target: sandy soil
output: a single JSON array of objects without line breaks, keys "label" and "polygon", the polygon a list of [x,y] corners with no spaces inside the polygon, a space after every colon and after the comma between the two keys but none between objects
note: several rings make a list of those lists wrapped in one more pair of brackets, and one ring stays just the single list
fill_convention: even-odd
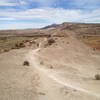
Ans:
[{"label": "sandy soil", "polygon": [[[34,50],[35,49],[30,48],[26,48],[17,50],[13,50],[7,53],[4,53],[0,55],[0,100],[81,100],[100,100],[100,82],[99,80],[95,80],[94,75],[98,73],[100,73],[100,56],[95,54],[91,49],[76,39],[73,32],[72,34],[70,31],[70,35],[68,32],[68,37],[62,38],[64,37],[57,38],[55,43],[52,45],[45,48],[40,48],[40,47]],[[30,66],[23,66],[23,62],[27,59],[30,63]]]},{"label": "sandy soil", "polygon": [[0,57],[0,100],[33,100],[37,99],[38,96],[36,96],[37,92],[37,90],[36,89],[39,84],[39,77],[37,72],[32,69],[32,68],[27,66],[23,66],[23,62],[25,59],[25,55],[28,51],[29,50],[21,49],[19,50],[14,50],[7,53],[1,54]]}]

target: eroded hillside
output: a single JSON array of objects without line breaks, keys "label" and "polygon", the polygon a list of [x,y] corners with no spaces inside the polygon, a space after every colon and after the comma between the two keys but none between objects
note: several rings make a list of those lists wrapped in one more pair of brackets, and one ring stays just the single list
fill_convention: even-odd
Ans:
[{"label": "eroded hillside", "polygon": [[[1,37],[0,43],[1,49],[5,50],[5,48],[10,48],[10,50],[9,51],[5,51],[1,54],[0,55],[0,100],[81,100],[95,100],[100,100],[100,56],[99,54],[100,52],[98,48],[100,45],[100,39],[99,32],[97,33],[91,33],[94,31],[88,31],[94,29],[96,31],[100,30],[99,24],[93,24],[95,25],[87,24],[65,23],[55,27],[51,27],[44,29],[35,30],[31,30],[31,35],[29,34],[27,30],[24,36],[23,36],[25,29],[20,35],[18,30],[16,33],[12,33],[13,35],[10,34],[10,30],[5,36],[4,34],[6,33],[0,35]],[[89,27],[86,29],[84,28]],[[98,29],[95,28],[98,27]],[[87,30],[88,32],[86,33]],[[14,47],[11,46],[13,45]]]}]

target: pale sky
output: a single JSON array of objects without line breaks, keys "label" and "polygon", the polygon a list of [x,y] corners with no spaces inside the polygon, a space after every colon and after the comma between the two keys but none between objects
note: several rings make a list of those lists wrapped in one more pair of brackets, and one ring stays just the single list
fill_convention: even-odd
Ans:
[{"label": "pale sky", "polygon": [[15,29],[32,28],[38,28],[43,27],[47,25],[54,24],[59,24],[65,22],[75,22],[96,23],[100,23],[100,0],[0,0],[0,29]]}]

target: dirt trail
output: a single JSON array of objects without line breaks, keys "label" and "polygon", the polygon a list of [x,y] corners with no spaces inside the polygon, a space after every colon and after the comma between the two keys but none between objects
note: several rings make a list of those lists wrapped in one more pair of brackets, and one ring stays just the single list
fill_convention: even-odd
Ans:
[{"label": "dirt trail", "polygon": [[[96,73],[100,73],[99,67],[100,65],[100,56],[91,54],[93,53],[92,49],[91,49],[81,42],[75,38],[75,33],[71,32],[67,32],[68,37],[60,38],[57,39],[55,44],[49,47],[45,48],[38,49],[31,51],[28,55],[28,59],[30,59],[32,66],[39,71],[40,74],[41,72],[40,79],[43,81],[41,81],[44,85],[45,86],[47,86],[47,84],[50,86],[53,84],[52,82],[54,82],[58,85],[62,87],[68,88],[66,89],[68,90],[64,89],[70,94],[71,98],[67,95],[66,94],[64,99],[59,99],[62,100],[66,100],[65,98],[68,98],[68,100],[72,100],[72,99],[76,100],[80,100],[79,98],[81,95],[82,99],[83,100],[99,100],[100,98],[100,85],[99,87],[100,81],[98,81],[94,80],[94,76]],[[48,87],[48,89],[47,89],[52,96],[50,96],[55,98],[54,94],[57,95],[57,93],[53,91],[51,91],[51,87]],[[49,79],[50,80],[52,80],[48,83],[43,82]],[[55,84],[55,88],[59,91],[59,87],[58,88]],[[62,97],[63,97],[61,92],[59,98]],[[57,99],[52,99],[54,100],[58,99],[56,98]],[[50,82],[52,83],[51,85]],[[72,92],[73,90],[73,94]],[[49,100],[48,98],[47,100]],[[46,75],[43,75],[44,74]],[[59,97],[59,94],[58,95]]]},{"label": "dirt trail", "polygon": [[[57,76],[56,78],[56,73],[53,73],[49,72],[49,70],[42,68],[44,66],[41,66],[36,58],[37,54],[37,52],[41,50],[42,49],[36,49],[35,51],[34,49],[32,53],[31,51],[28,55],[30,59],[32,66],[40,72],[38,73],[41,73],[40,77],[41,76],[40,78],[43,78],[41,79],[44,83],[44,86],[47,86],[45,85],[50,86],[51,85],[49,81],[48,81],[47,82],[48,78],[51,78],[48,80],[51,80],[51,82],[54,81],[54,82],[62,87],[69,88],[74,91],[77,91],[80,95],[82,93],[89,96],[91,97],[89,98],[93,97],[95,98],[92,100],[96,100],[94,99],[98,100],[100,99],[100,95],[87,90],[83,88],[77,87],[73,85],[69,84],[65,82],[61,79],[60,80],[60,76],[59,79]],[[52,100],[57,100],[55,99],[59,100],[64,100],[66,99],[61,99],[62,96],[60,92],[60,99],[57,97],[56,99],[55,96],[57,95],[55,91],[52,91],[50,92],[51,88],[52,87],[46,87],[49,89],[46,89],[51,93],[49,94],[51,94],[53,95],[49,97],[53,97],[54,97]],[[46,100],[50,100],[51,99],[47,99],[48,97],[46,99]],[[81,100],[86,100],[86,98],[84,99]],[[72,98],[76,99],[73,97],[72,97]],[[88,98],[87,100],[90,100]],[[69,100],[71,99],[70,97]],[[42,100],[41,98],[40,100]],[[45,100],[44,98],[43,100]],[[59,91],[59,88],[58,89]]]},{"label": "dirt trail", "polygon": [[[0,100],[81,100],[100,100],[100,81],[95,80],[93,76],[97,73],[100,73],[100,56],[92,54],[92,50],[76,39],[74,33],[67,32],[68,36],[69,37],[63,37],[57,38],[55,43],[52,45],[45,48],[31,49],[33,48],[25,48],[17,50],[13,50],[9,52],[0,55]],[[30,66],[23,66],[23,62],[26,60],[30,62]],[[42,39],[40,41],[42,44]]]}]

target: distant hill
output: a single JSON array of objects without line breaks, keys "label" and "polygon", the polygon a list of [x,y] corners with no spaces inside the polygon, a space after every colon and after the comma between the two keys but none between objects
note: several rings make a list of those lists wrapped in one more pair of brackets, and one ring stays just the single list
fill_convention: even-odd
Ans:
[{"label": "distant hill", "polygon": [[[50,33],[51,35],[52,31],[53,31],[57,33],[57,34],[60,32],[56,30],[64,31],[65,29],[65,31],[69,30],[75,32],[77,34],[93,35],[100,35],[100,24],[99,23],[95,24],[91,23],[79,23],[65,22],[66,23],[58,24],[54,24],[46,26],[40,29],[29,29],[15,30],[0,30],[0,36],[3,35],[24,35],[22,36],[26,35],[27,36],[28,35],[41,34],[45,33],[44,34]],[[51,29],[50,32],[47,32],[43,29]],[[56,28],[52,30],[51,28]]]},{"label": "distant hill", "polygon": [[60,29],[63,30],[70,30],[78,34],[87,34],[96,35],[100,35],[100,23],[94,23],[96,24],[92,23],[70,23],[66,22],[60,25],[59,26]]},{"label": "distant hill", "polygon": [[49,25],[42,28],[43,29],[53,28],[59,26],[58,24],[51,24],[53,25]]}]

